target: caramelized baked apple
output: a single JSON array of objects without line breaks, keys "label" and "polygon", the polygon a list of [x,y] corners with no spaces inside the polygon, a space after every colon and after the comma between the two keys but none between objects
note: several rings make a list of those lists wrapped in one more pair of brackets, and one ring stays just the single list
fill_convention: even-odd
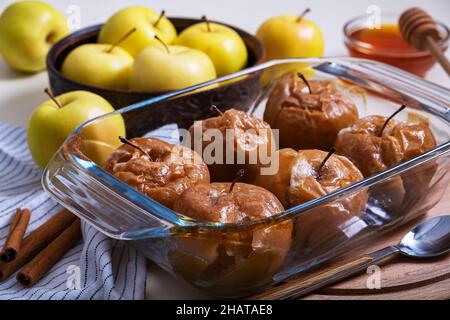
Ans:
[{"label": "caramelized baked apple", "polygon": [[[270,161],[270,156],[274,147],[272,132],[270,126],[265,122],[245,112],[234,109],[230,109],[222,113],[217,108],[218,116],[195,122],[189,130],[191,137],[192,148],[200,153],[200,147],[203,158],[208,165],[210,172],[212,182],[228,182],[232,181],[237,171],[241,169],[245,169],[246,175],[242,181],[249,181],[256,167],[263,163],[266,164]],[[212,149],[213,143],[221,149],[222,154],[216,154],[216,150]],[[215,132],[219,135],[213,138]],[[214,163],[212,160],[218,160]]]},{"label": "caramelized baked apple", "polygon": [[200,156],[190,149],[182,146],[176,146],[155,138],[134,138],[129,141],[122,138],[124,143],[109,156],[104,166],[105,170],[113,174],[114,176],[167,207],[172,208],[174,202],[182,192],[191,186],[201,183],[209,183],[210,179],[208,169],[206,165],[202,160]]},{"label": "caramelized baked apple", "polygon": [[[398,122],[391,118],[405,107],[403,106],[389,118],[376,115],[359,119],[354,125],[339,132],[335,145],[338,153],[347,157],[359,168],[365,177],[370,176],[436,147],[436,142],[435,138],[427,123],[420,122],[414,123]],[[413,205],[427,189],[435,171],[433,166],[418,174],[403,176],[396,176],[374,187],[370,188],[369,193],[375,205],[385,210],[388,219],[403,215],[404,205]]]},{"label": "caramelized baked apple", "polygon": [[[289,148],[278,150],[274,156],[279,162],[279,168],[277,173],[273,175],[259,175],[254,181],[256,185],[263,187],[275,194],[284,206],[287,209],[333,192],[363,179],[363,175],[353,163],[345,157],[318,150],[304,150],[296,151]],[[363,190],[341,198],[335,202],[312,209],[296,218],[294,230],[295,234],[293,242],[298,247],[308,250],[319,247],[333,238],[342,235],[343,224],[350,222],[353,218],[361,215],[364,211],[367,201],[367,193]]]},{"label": "caramelized baked apple", "polygon": [[[269,281],[280,268],[290,247],[292,227],[291,221],[281,222],[250,227],[239,230],[230,230],[222,234],[220,230],[206,234],[199,232],[176,239],[177,247],[171,251],[169,258],[174,271],[190,281],[202,285],[212,293],[216,289],[222,291],[232,287],[234,291],[240,291],[244,294]],[[279,200],[270,192],[260,187],[244,183],[213,183],[194,185],[185,191],[174,204],[174,210],[189,217],[204,221],[238,224],[245,223],[271,217],[284,210]]]},{"label": "caramelized baked apple", "polygon": [[279,129],[280,148],[307,149],[314,149],[329,150],[333,145],[337,134],[340,130],[353,124],[358,118],[358,111],[351,98],[338,89],[332,81],[319,80],[311,81],[305,83],[298,79],[295,74],[288,74],[281,78],[275,85],[270,94],[264,114],[264,119],[274,129]]},{"label": "caramelized baked apple", "polygon": [[365,177],[367,177],[393,166],[398,163],[409,159],[435,147],[436,145],[436,140],[428,125],[421,123],[414,123],[398,122],[393,119],[388,120],[385,116],[373,115],[358,120],[353,126],[341,130],[338,135],[335,144],[337,153],[346,156],[359,168]]}]

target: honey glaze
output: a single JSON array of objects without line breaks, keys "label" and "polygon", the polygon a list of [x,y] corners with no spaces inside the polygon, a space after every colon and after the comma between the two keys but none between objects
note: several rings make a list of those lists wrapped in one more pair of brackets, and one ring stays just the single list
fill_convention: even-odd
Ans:
[{"label": "honey glaze", "polygon": [[434,57],[427,51],[418,51],[407,43],[401,36],[398,25],[393,23],[383,24],[379,28],[373,29],[365,28],[356,30],[350,33],[346,44],[352,56],[362,58],[375,60],[390,64],[420,76],[424,76],[426,72],[435,62]]}]

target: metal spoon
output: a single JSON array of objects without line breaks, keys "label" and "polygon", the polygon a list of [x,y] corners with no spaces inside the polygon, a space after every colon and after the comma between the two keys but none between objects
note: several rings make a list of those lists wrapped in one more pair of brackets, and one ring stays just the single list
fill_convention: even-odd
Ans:
[{"label": "metal spoon", "polygon": [[361,257],[344,262],[338,266],[318,272],[307,277],[296,280],[292,280],[285,284],[269,290],[261,294],[252,297],[252,299],[292,299],[301,297],[318,289],[344,279],[395,253],[400,253],[409,257],[418,258],[427,258],[436,257],[442,255],[450,250],[450,215],[445,215],[432,218],[419,224],[406,234],[398,245],[390,246]]}]

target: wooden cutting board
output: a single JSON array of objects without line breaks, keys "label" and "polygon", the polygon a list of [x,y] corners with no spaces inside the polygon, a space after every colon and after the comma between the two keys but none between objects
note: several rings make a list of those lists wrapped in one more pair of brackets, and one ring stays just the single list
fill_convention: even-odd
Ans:
[{"label": "wooden cutting board", "polygon": [[[408,258],[400,255],[396,255],[382,262],[379,266],[381,280],[379,289],[369,289],[367,285],[368,281],[372,283],[373,275],[364,273],[321,290],[302,298],[306,300],[351,299],[450,299],[450,253],[440,258],[419,260]],[[427,215],[417,219],[391,232],[384,235],[382,241],[377,240],[374,244],[367,243],[334,261],[325,267],[329,268],[338,262],[366,254],[399,242],[404,235],[414,226],[420,222],[433,216],[446,215],[450,214],[450,185],[443,198]]]}]

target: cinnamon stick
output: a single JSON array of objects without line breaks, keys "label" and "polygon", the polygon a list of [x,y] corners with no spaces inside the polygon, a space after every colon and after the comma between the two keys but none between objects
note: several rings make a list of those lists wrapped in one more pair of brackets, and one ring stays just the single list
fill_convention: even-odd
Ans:
[{"label": "cinnamon stick", "polygon": [[76,217],[66,209],[63,209],[34,231],[23,240],[20,250],[13,261],[7,262],[0,261],[0,282],[6,279],[26,263],[34,257],[62,232],[75,221]]},{"label": "cinnamon stick", "polygon": [[17,279],[24,287],[31,287],[41,279],[61,258],[64,254],[78,242],[81,238],[80,220],[78,218],[44,249],[31,260],[17,275]]},{"label": "cinnamon stick", "polygon": [[3,248],[0,254],[0,258],[2,261],[9,262],[15,259],[18,251],[19,251],[30,219],[31,213],[29,209],[23,209],[18,208],[14,216],[9,230],[8,235]]}]

